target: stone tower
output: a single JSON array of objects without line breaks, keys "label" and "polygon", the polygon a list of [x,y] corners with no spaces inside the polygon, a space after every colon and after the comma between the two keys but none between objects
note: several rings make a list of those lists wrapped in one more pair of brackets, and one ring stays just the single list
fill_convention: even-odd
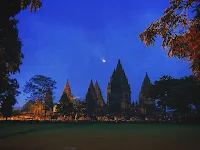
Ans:
[{"label": "stone tower", "polygon": [[97,99],[97,107],[99,108],[104,107],[105,103],[103,98],[101,90],[97,81],[96,81],[95,85],[94,85],[96,93]]},{"label": "stone tower", "polygon": [[120,60],[118,60],[118,63],[116,69],[114,70],[109,83],[108,82],[107,93],[107,99],[108,107],[110,114],[119,114],[124,113],[128,111],[131,103],[131,91],[130,86],[128,82],[127,78],[121,64]]},{"label": "stone tower", "polygon": [[88,115],[96,114],[97,112],[97,97],[94,85],[93,86],[93,81],[91,80],[89,85],[85,100],[86,102],[86,111]]},{"label": "stone tower", "polygon": [[155,101],[150,98],[147,97],[147,93],[149,89],[152,84],[149,78],[147,72],[143,81],[139,95],[139,105],[141,113],[146,114],[152,113],[151,112],[152,109],[155,105]]},{"label": "stone tower", "polygon": [[68,80],[67,81],[64,89],[64,93],[67,94],[68,98],[69,98],[70,102],[73,102],[74,98],[73,100],[73,97],[70,86]]},{"label": "stone tower", "polygon": [[[109,82],[108,83],[106,93],[106,100],[108,107],[109,105],[109,104],[111,93],[111,87],[112,77],[111,77]],[[114,69],[113,73],[115,71]]]}]

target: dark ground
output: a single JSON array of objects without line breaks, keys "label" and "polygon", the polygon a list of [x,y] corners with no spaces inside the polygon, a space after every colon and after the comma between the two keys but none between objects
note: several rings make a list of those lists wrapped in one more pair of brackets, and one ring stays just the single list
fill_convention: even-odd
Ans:
[{"label": "dark ground", "polygon": [[0,124],[0,150],[67,150],[70,148],[74,147],[78,150],[200,150],[200,126],[190,125],[181,125],[151,124]]}]

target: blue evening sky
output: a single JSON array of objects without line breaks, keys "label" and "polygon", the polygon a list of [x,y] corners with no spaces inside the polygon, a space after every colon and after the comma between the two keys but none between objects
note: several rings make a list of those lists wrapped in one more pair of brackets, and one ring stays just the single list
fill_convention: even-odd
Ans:
[{"label": "blue evening sky", "polygon": [[[160,38],[154,46],[145,48],[144,43],[141,43],[138,36],[151,22],[162,16],[164,10],[169,4],[169,0],[145,0],[141,1],[133,0],[43,0],[43,5],[39,11],[35,13],[30,13],[28,9],[21,12],[17,17],[20,21],[19,26],[19,35],[23,43],[22,50],[25,56],[23,63],[20,68],[21,72],[15,75],[20,85],[20,91],[28,79],[39,74],[51,77],[57,82],[57,88],[55,91],[55,103],[59,100],[67,80],[68,79],[74,96],[85,97],[91,79],[98,81],[104,97],[106,99],[106,91],[107,85],[113,70],[116,66],[118,59],[120,59],[131,86],[132,96],[132,101],[138,100],[138,96],[146,71],[153,82],[163,75],[170,75],[174,77],[181,77],[191,74],[188,63],[174,58],[167,58],[167,51],[162,50]],[[22,93],[18,98],[18,104],[15,106],[22,106],[25,102],[26,95]],[[105,63],[101,62],[103,58],[107,61]]]}]

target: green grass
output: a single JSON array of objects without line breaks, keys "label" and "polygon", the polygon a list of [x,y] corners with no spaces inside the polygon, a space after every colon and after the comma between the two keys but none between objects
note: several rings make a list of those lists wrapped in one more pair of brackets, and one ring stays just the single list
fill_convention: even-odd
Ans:
[{"label": "green grass", "polygon": [[72,147],[76,147],[76,150],[148,150],[191,150],[200,149],[200,126],[178,125],[169,125],[139,124],[6,124],[0,124],[0,150],[5,150],[3,149],[12,150],[66,150]]}]

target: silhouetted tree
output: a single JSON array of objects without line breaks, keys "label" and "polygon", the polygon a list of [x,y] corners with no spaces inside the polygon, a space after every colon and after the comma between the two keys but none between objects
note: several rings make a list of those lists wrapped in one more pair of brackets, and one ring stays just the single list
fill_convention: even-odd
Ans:
[{"label": "silhouetted tree", "polygon": [[139,105],[137,100],[135,103],[135,107],[138,107]]},{"label": "silhouetted tree", "polygon": [[47,111],[48,111],[52,112],[53,108],[53,93],[49,87],[44,98],[44,99],[45,108],[44,106],[45,111],[45,115]]},{"label": "silhouetted tree", "polygon": [[133,101],[131,105],[133,109],[135,106],[135,102]]},{"label": "silhouetted tree", "polygon": [[199,93],[200,89],[200,81],[198,80],[197,79],[197,78],[193,76],[188,76],[190,77],[186,78],[188,80],[189,78],[192,84],[192,87],[189,88],[188,92],[192,93],[191,94],[191,99],[192,103],[195,107],[195,111],[196,111],[200,121],[200,91]]},{"label": "silhouetted tree", "polygon": [[22,111],[18,109],[17,110],[13,110],[12,115],[15,116],[20,116],[22,113]]},{"label": "silhouetted tree", "polygon": [[13,107],[16,102],[16,96],[17,96],[21,93],[17,90],[19,87],[18,83],[16,79],[9,79],[6,85],[6,87],[2,87],[2,88],[6,88],[7,89],[5,93],[1,93],[0,96],[1,101],[0,102],[0,112],[2,113],[3,117],[5,117],[7,121],[7,118],[11,116],[12,114]]},{"label": "silhouetted tree", "polygon": [[135,102],[133,101],[130,106],[130,114],[132,115],[135,111]]},{"label": "silhouetted tree", "polygon": [[22,108],[22,111],[27,112],[31,111],[30,110],[30,106],[35,103],[34,102],[33,100],[30,100],[24,104]]},{"label": "silhouetted tree", "polygon": [[199,114],[200,110],[199,111],[200,99],[200,93],[199,95],[200,86],[199,82],[196,77],[192,76],[187,76],[189,77],[184,77],[178,80],[178,83],[172,88],[172,92],[169,95],[169,107],[181,113],[183,119],[186,117],[187,113],[191,112],[191,107],[189,106],[193,104],[195,106],[197,114]]},{"label": "silhouetted tree", "polygon": [[21,8],[27,7],[25,6],[30,5],[30,12],[34,11],[32,10],[37,11],[42,5],[42,4],[41,0],[21,0],[21,6],[20,4]]},{"label": "silhouetted tree", "polygon": [[145,42],[146,47],[147,46],[154,45],[156,36],[161,36],[163,40],[162,45],[164,49],[169,49],[168,54],[168,56],[173,57],[184,58],[188,59],[191,63],[190,69],[191,68],[193,72],[193,73],[199,76],[200,74],[200,55],[199,51],[200,45],[200,1],[198,0],[170,0],[170,5],[169,7],[165,9],[164,14],[161,18],[154,22],[150,24],[150,26],[146,28],[146,30],[139,35],[140,40]]},{"label": "silhouetted tree", "polygon": [[[44,101],[45,96],[47,91],[49,90],[47,89],[51,90],[52,93],[55,88],[56,90],[56,81],[53,80],[49,77],[41,75],[36,75],[33,77],[27,82],[26,83],[23,90],[24,92],[25,93],[30,95],[29,99],[35,100],[39,100]],[[53,93],[52,94],[53,96]]]},{"label": "silhouetted tree", "polygon": [[84,102],[82,101],[78,98],[76,98],[75,100],[74,98],[73,105],[73,110],[75,114],[82,113],[83,113],[83,109],[85,106]]},{"label": "silhouetted tree", "polygon": [[[0,54],[0,95],[3,95],[8,92],[9,89],[6,88],[10,81],[10,75],[20,71],[19,67],[22,63],[23,54],[22,54],[21,50],[22,44],[20,39],[18,35],[18,31],[17,27],[18,21],[15,17],[20,11],[24,9],[29,5],[30,5],[31,1],[28,1],[23,4],[23,8],[20,7],[21,1],[22,0],[1,0],[0,3]],[[0,99],[0,103],[2,103],[3,99],[1,97]]]},{"label": "silhouetted tree", "polygon": [[67,95],[64,91],[57,105],[57,112],[63,114],[64,115],[68,114],[70,110],[69,109],[70,105],[71,106],[69,97]]},{"label": "silhouetted tree", "polygon": [[10,17],[15,17],[15,15],[17,15],[20,11],[26,9],[29,5],[30,7],[30,9],[31,13],[33,9],[35,11],[38,10],[42,5],[42,4],[40,0],[1,0],[0,3],[0,12],[1,16],[0,14],[1,20],[2,18],[6,19],[10,19]]},{"label": "silhouetted tree", "polygon": [[134,109],[136,112],[140,112],[140,107],[138,101],[136,101],[135,104]]},{"label": "silhouetted tree", "polygon": [[154,85],[151,86],[147,95],[153,99],[159,100],[158,101],[157,103],[159,108],[160,106],[163,110],[165,114],[166,117],[166,111],[167,107],[169,104],[169,95],[172,91],[172,88],[177,84],[177,80],[173,78],[170,76],[162,76],[160,79],[154,82]]}]

